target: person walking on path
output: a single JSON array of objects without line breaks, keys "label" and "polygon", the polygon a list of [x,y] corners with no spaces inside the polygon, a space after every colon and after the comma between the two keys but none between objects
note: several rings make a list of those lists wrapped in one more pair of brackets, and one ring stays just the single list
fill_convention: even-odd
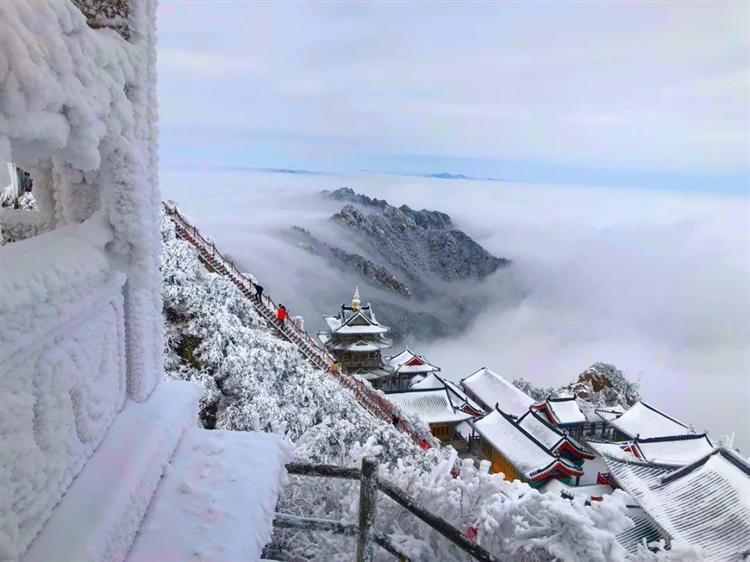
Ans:
[{"label": "person walking on path", "polygon": [[284,324],[287,317],[287,312],[283,304],[280,304],[277,310],[276,316],[279,323],[282,328],[284,327]]},{"label": "person walking on path", "polygon": [[254,283],[255,295],[254,294],[255,299],[257,302],[262,304],[262,296],[264,289],[260,284]]}]

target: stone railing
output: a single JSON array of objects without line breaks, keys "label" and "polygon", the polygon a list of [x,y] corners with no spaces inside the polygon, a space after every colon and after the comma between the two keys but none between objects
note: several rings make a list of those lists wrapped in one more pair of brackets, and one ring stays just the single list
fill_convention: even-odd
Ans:
[{"label": "stone railing", "polygon": [[125,274],[114,270],[105,252],[105,246],[111,239],[111,232],[98,215],[81,225],[69,226],[3,247],[3,261],[11,265],[0,278],[0,346],[4,352],[0,371],[0,449],[3,453],[3,500],[0,504],[1,535],[21,554],[40,530],[55,506],[102,440],[108,428],[126,401],[126,377],[123,293]]}]

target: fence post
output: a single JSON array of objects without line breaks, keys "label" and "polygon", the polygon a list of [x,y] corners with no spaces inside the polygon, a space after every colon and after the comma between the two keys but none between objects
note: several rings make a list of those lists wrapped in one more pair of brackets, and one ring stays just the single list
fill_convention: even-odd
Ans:
[{"label": "fence post", "polygon": [[362,460],[360,490],[359,513],[359,528],[356,559],[357,562],[371,562],[373,559],[373,529],[376,512],[376,485],[378,462],[375,458],[365,456]]}]

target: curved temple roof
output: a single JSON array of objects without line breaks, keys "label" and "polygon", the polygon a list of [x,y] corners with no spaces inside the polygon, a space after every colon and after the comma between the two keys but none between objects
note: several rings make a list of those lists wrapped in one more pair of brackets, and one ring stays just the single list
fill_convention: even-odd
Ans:
[{"label": "curved temple roof", "polygon": [[648,438],[690,434],[694,433],[689,426],[671,417],[646,403],[639,401],[617,418],[609,421],[611,425],[632,438],[639,436],[643,438]]},{"label": "curved temple roof", "polygon": [[521,415],[529,409],[534,403],[533,399],[501,376],[487,368],[484,367],[461,380],[462,387],[479,399],[489,410],[497,405],[502,411],[515,415]]},{"label": "curved temple roof", "polygon": [[427,424],[438,423],[456,423],[470,419],[472,416],[454,407],[445,389],[428,389],[424,390],[412,390],[387,394],[387,399],[401,408],[405,413],[419,418]]},{"label": "curved temple roof", "polygon": [[598,444],[592,444],[600,453],[616,481],[643,509],[671,539],[704,549],[707,561],[722,562],[742,560],[742,554],[750,550],[750,464],[733,451],[719,447],[683,468],[628,459],[611,453],[610,443],[603,447]]},{"label": "curved temple roof", "polygon": [[479,434],[498,451],[503,454],[526,479],[534,482],[544,480],[556,471],[573,476],[581,476],[583,472],[567,460],[560,457],[518,424],[508,414],[496,409],[482,419],[472,423]]}]

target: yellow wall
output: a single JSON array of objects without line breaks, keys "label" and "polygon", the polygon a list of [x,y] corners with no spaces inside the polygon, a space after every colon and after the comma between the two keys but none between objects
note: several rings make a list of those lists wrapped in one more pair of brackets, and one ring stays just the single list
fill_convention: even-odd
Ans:
[{"label": "yellow wall", "polygon": [[481,452],[487,459],[491,461],[490,473],[497,473],[502,472],[505,480],[510,481],[517,480],[524,480],[521,476],[509,461],[499,452],[492,447],[492,445],[482,438],[481,443]]}]

